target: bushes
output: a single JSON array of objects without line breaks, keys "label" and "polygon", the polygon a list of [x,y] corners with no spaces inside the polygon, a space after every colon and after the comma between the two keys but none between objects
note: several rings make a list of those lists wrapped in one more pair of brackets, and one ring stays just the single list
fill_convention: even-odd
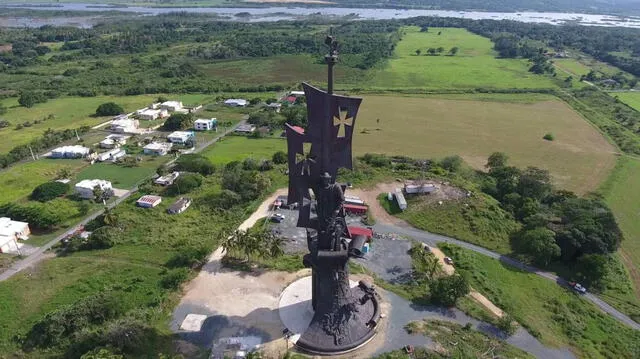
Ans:
[{"label": "bushes", "polygon": [[70,189],[70,185],[66,183],[56,182],[47,182],[36,187],[31,194],[31,199],[42,202],[46,202],[58,197],[62,196],[67,193]]},{"label": "bushes", "polygon": [[197,268],[201,266],[206,262],[209,252],[206,248],[202,247],[198,248],[192,247],[184,248],[179,252],[174,255],[167,261],[166,266],[170,268],[178,268],[182,267],[189,268]]},{"label": "bushes", "polygon": [[98,106],[98,107],[95,112],[96,116],[115,116],[121,114],[125,112],[122,106],[119,105],[113,102],[107,102],[109,103],[104,103]]},{"label": "bushes", "polygon": [[87,240],[81,247],[82,250],[86,250],[105,249],[112,247],[114,244],[114,230],[112,227],[104,226],[97,229],[89,236]]},{"label": "bushes", "polygon": [[456,275],[441,277],[431,282],[430,287],[432,301],[447,306],[454,306],[458,299],[468,294],[470,290],[470,287],[466,278],[457,274]]},{"label": "bushes", "polygon": [[36,322],[24,338],[23,347],[24,350],[31,350],[37,348],[46,348],[58,346],[70,340],[71,335],[89,326],[103,323],[121,314],[122,310],[115,296],[110,294],[100,293],[82,299],[71,305],[65,306],[55,311],[46,314],[44,318]]},{"label": "bushes", "polygon": [[173,290],[177,290],[183,282],[187,280],[189,272],[189,270],[185,268],[176,268],[166,272],[160,281],[160,286],[165,289]]},{"label": "bushes", "polygon": [[33,227],[41,229],[49,229],[60,223],[63,219],[63,213],[62,213],[52,206],[36,202],[34,203],[24,203],[26,204],[10,203],[6,204],[0,207],[0,215],[12,218],[12,219],[27,222]]},{"label": "bushes", "polygon": [[544,139],[548,141],[554,141],[555,139],[555,137],[553,133],[547,133],[543,136],[543,140]]},{"label": "bushes", "polygon": [[288,161],[287,155],[286,153],[282,151],[278,151],[272,156],[272,160],[274,164],[286,164]]},{"label": "bushes", "polygon": [[204,176],[212,175],[215,171],[215,167],[208,158],[201,155],[195,154],[185,154],[180,156],[176,162],[175,169],[179,171],[193,172],[202,174]]},{"label": "bushes", "polygon": [[174,113],[167,119],[162,127],[163,130],[169,131],[173,131],[189,129],[193,127],[194,123],[194,119],[193,114],[189,113],[190,114],[186,114]]},{"label": "bushes", "polygon": [[29,108],[33,107],[36,103],[43,103],[47,101],[47,97],[43,94],[34,92],[27,91],[23,91],[19,97],[18,102],[21,106]]},{"label": "bushes", "polygon": [[178,194],[178,195],[190,192],[195,189],[201,186],[203,181],[203,176],[197,173],[184,173],[180,175],[168,189],[168,193],[173,195]]}]

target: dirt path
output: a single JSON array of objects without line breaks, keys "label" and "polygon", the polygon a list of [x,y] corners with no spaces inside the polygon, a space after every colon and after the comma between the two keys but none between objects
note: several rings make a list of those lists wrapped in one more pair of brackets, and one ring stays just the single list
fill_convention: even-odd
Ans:
[{"label": "dirt path", "polygon": [[262,202],[260,206],[254,211],[252,215],[243,222],[237,229],[245,231],[254,226],[256,222],[260,219],[265,217],[269,215],[272,204],[278,196],[287,194],[287,189],[278,189],[276,192]]},{"label": "dirt path", "polygon": [[[469,294],[469,296],[499,318],[504,317],[504,312],[483,295],[476,291],[472,288]],[[440,249],[436,247],[432,247],[425,245],[423,245],[427,248],[437,257],[446,275],[452,275],[455,273],[455,269],[453,265],[449,265],[444,261],[445,255]]]},{"label": "dirt path", "polygon": [[409,226],[406,222],[396,217],[389,214],[380,204],[378,200],[378,196],[383,193],[393,192],[397,188],[403,186],[399,183],[382,183],[377,185],[372,189],[365,190],[363,189],[348,189],[346,194],[356,196],[363,200],[369,207],[369,210],[375,219],[385,223],[401,226]]}]

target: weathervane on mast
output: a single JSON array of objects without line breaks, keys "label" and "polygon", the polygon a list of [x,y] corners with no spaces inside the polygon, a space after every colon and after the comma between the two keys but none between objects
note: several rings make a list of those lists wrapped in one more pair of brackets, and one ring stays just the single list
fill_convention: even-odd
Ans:
[{"label": "weathervane on mast", "polygon": [[338,43],[336,39],[333,35],[333,30],[331,27],[329,34],[325,39],[325,43],[329,48],[329,53],[325,57],[325,61],[328,66],[328,85],[327,94],[333,94],[333,89],[334,77],[333,68],[338,60]]}]

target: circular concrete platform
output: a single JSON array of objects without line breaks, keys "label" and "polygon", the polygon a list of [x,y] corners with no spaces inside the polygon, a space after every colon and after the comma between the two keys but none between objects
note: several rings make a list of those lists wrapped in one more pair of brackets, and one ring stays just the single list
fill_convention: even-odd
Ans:
[{"label": "circular concrete platform", "polygon": [[[290,331],[292,335],[289,339],[294,345],[309,327],[313,319],[314,313],[311,302],[312,294],[312,277],[308,276],[297,280],[285,288],[280,297],[279,304],[279,315],[282,322],[286,328]],[[358,286],[357,282],[350,280],[350,286],[352,289]],[[367,343],[368,341],[361,345],[351,350],[355,350]]]}]

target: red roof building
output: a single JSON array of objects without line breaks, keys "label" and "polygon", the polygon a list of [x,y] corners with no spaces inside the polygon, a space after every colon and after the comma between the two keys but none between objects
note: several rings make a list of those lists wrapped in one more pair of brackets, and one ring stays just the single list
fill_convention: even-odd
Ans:
[{"label": "red roof building", "polygon": [[289,104],[294,104],[296,102],[297,98],[294,96],[290,96],[285,98],[285,101],[291,103]]},{"label": "red roof building", "polygon": [[151,208],[155,207],[162,202],[162,197],[153,195],[143,195],[136,203],[137,205],[144,208]]},{"label": "red roof building", "polygon": [[360,227],[350,226],[348,227],[349,237],[352,238],[358,235],[363,235],[367,237],[367,239],[371,239],[373,236],[373,230],[368,228]]},{"label": "red roof building", "polygon": [[343,206],[346,212],[349,213],[359,215],[366,214],[368,210],[367,206],[351,204],[346,203]]}]

